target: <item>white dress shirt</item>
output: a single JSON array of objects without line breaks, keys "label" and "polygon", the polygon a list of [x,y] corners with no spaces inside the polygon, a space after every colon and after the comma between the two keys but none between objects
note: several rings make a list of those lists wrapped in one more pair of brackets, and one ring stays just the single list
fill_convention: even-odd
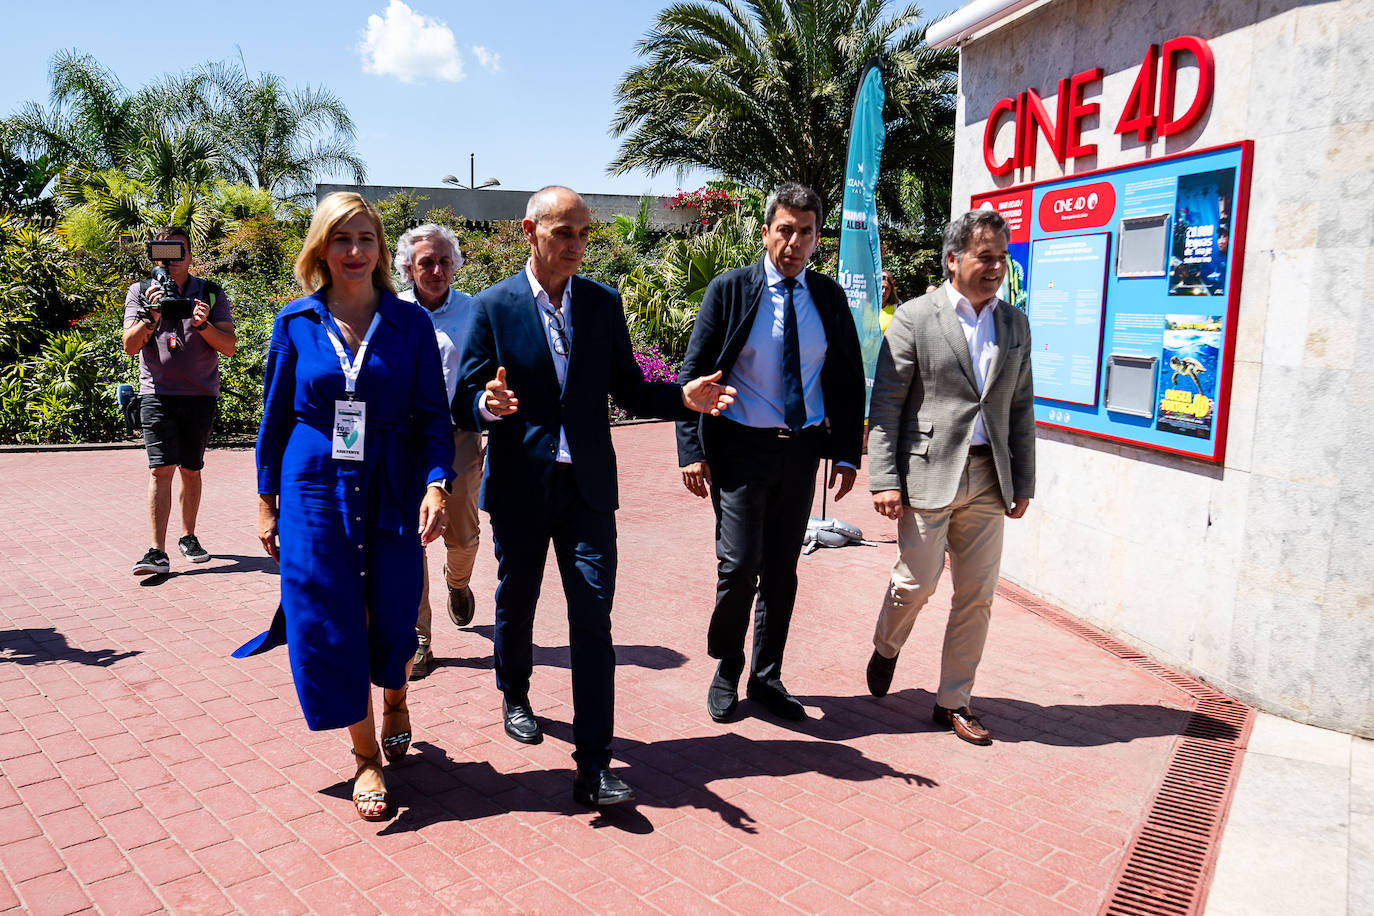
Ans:
[{"label": "white dress shirt", "polygon": [[[536,278],[532,270],[532,262],[527,260],[525,273],[538,306],[551,356],[560,388],[565,384],[570,356],[573,331],[571,320],[571,277],[565,284],[559,307],[567,343],[567,355],[559,355],[555,349],[556,334],[553,323],[555,309],[548,294]],[[572,458],[564,428],[560,425],[557,458],[558,463],[572,464]]]},{"label": "white dress shirt", "polygon": [[445,303],[432,311],[419,301],[413,288],[398,293],[398,298],[420,304],[426,311],[433,323],[440,352],[444,378],[449,404],[453,401],[458,381],[458,369],[461,353],[461,346],[471,312],[471,296],[450,287]]},{"label": "white dress shirt", "polygon": [[[968,347],[980,396],[984,393],[986,378],[996,354],[997,346],[994,315],[998,300],[994,297],[979,313],[975,311],[969,299],[958,292],[952,284],[947,282],[945,288],[949,299],[961,324]],[[971,444],[980,445],[989,443],[981,408],[975,420]]]}]

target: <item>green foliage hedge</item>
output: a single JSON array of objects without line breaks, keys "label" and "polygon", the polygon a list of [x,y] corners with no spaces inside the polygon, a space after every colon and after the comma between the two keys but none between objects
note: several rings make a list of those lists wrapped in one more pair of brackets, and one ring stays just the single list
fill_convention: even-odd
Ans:
[{"label": "green foliage hedge", "polygon": [[[121,343],[124,294],[129,284],[147,276],[141,247],[119,237],[90,249],[73,247],[70,235],[0,215],[0,443],[53,443],[111,441],[127,437],[114,392],[121,381],[137,386],[137,359],[124,355]],[[689,235],[648,232],[646,218],[595,224],[582,273],[620,289],[640,360],[660,375],[672,375],[681,361],[706,284],[720,272],[752,262],[761,254],[757,208],[748,205]],[[238,341],[235,356],[221,359],[222,395],[215,443],[242,442],[254,437],[260,417],[264,363],[274,314],[299,292],[291,270],[307,225],[302,214],[289,214],[283,219],[264,214],[252,195],[230,192],[222,199],[240,204],[237,213],[220,213],[217,240],[196,254],[194,273],[220,282],[233,302]],[[470,229],[452,210],[424,208],[423,200],[398,194],[380,206],[391,246],[405,228],[426,220],[450,225],[458,237],[466,260],[455,281],[456,288],[473,294],[523,268],[529,247],[515,221]],[[885,241],[884,264],[895,271],[899,289],[908,298],[938,279],[938,252],[917,235],[893,230]],[[836,266],[837,240],[823,237],[812,265],[833,276]]]}]

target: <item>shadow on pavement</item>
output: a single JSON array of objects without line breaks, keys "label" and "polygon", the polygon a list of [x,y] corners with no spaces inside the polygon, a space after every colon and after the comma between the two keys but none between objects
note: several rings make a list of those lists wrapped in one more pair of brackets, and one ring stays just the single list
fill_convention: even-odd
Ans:
[{"label": "shadow on pavement", "polygon": [[[649,743],[617,739],[617,756],[628,764],[615,769],[637,792],[636,802],[597,810],[592,826],[640,834],[653,833],[653,825],[639,809],[658,808],[667,810],[689,807],[715,812],[726,825],[750,833],[757,833],[753,815],[710,789],[713,781],[755,776],[786,776],[812,772],[835,780],[860,781],[895,778],[916,787],[934,787],[938,784],[928,777],[901,772],[846,745],[800,740],[756,740],[730,733]],[[571,798],[573,768],[499,773],[486,761],[456,761],[443,749],[426,742],[416,742],[406,764],[386,768],[393,815],[382,834],[412,831],[451,821],[469,821],[520,811],[576,815],[590,812]],[[571,740],[570,725],[544,719],[547,734],[561,740]],[[350,797],[350,782],[341,782],[320,791],[324,794],[346,800]]]},{"label": "shadow on pavement", "polygon": [[[279,574],[278,562],[265,554],[258,556],[214,554],[209,562],[178,569],[178,573],[184,575],[201,575],[226,573],[264,572],[275,575]],[[227,563],[222,561],[232,561]]]},{"label": "shadow on pavement", "polygon": [[[1055,746],[1086,747],[1129,742],[1137,739],[1181,734],[1192,712],[1163,705],[1113,703],[1040,705],[1029,701],[1002,697],[974,697],[973,708],[996,742],[1031,742]],[[905,689],[880,699],[865,695],[849,697],[801,697],[806,704],[822,708],[824,717],[797,723],[777,722],[805,734],[831,741],[844,741],[872,735],[950,731],[932,721],[935,695],[923,689]],[[1227,724],[1214,720],[1218,728]]]},{"label": "shadow on pavement", "polygon": [[[632,666],[661,671],[670,670],[684,666],[688,657],[675,650],[660,646],[616,644],[615,649],[617,666]],[[570,646],[542,647],[536,644],[532,649],[534,667],[540,667],[570,669]],[[491,653],[483,656],[436,658],[435,668],[449,667],[483,669],[492,669],[494,662]],[[463,628],[464,632],[471,632],[490,642],[493,638],[494,627],[490,624]]]},{"label": "shadow on pavement", "polygon": [[87,650],[69,646],[65,637],[54,628],[0,630],[0,661],[29,665],[50,662],[67,662],[88,665],[106,667],[120,660],[142,654],[137,650],[116,653],[113,649]]}]

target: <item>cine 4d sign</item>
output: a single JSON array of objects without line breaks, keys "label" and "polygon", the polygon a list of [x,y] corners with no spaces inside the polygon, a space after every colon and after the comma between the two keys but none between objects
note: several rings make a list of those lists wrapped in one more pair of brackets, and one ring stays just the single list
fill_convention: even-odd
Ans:
[{"label": "cine 4d sign", "polygon": [[[1039,138],[1043,136],[1057,161],[1062,165],[1069,159],[1096,154],[1097,144],[1083,142],[1083,120],[1099,115],[1100,104],[1083,100],[1088,90],[1103,79],[1103,70],[1099,66],[1058,80],[1055,111],[1052,115],[1035,89],[1026,89],[1013,98],[1003,98],[993,106],[986,123],[983,144],[984,161],[991,175],[998,176],[1035,165]],[[1194,36],[1181,36],[1159,45],[1150,45],[1141,64],[1126,103],[1116,123],[1115,134],[1133,134],[1142,142],[1178,133],[1195,125],[1210,104],[1214,85],[1214,57],[1206,41]],[[1194,96],[1181,113],[1175,114],[1179,70],[1191,59],[1199,71]],[[1009,117],[1015,123],[1012,154],[998,161],[994,146],[1000,127]]]}]

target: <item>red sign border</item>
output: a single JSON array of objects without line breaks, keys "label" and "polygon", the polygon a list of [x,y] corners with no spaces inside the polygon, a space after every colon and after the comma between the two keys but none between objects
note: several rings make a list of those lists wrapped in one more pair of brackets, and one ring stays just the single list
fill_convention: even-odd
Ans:
[{"label": "red sign border", "polygon": [[[1217,411],[1217,431],[1211,456],[1127,438],[1038,420],[1036,425],[1156,452],[1163,452],[1211,464],[1223,464],[1229,425],[1229,411],[1236,345],[1239,306],[1246,247],[1254,141],[1248,139],[1114,166],[970,194],[970,208],[977,199],[988,195],[1029,191],[1033,194],[1036,188],[1056,183],[1082,180],[1095,176],[1202,154],[1240,149],[1241,155],[1234,220],[1232,224],[1234,257],[1227,297],[1227,314],[1223,356],[1224,372]],[[1099,365],[1099,387],[1101,382]]]}]

